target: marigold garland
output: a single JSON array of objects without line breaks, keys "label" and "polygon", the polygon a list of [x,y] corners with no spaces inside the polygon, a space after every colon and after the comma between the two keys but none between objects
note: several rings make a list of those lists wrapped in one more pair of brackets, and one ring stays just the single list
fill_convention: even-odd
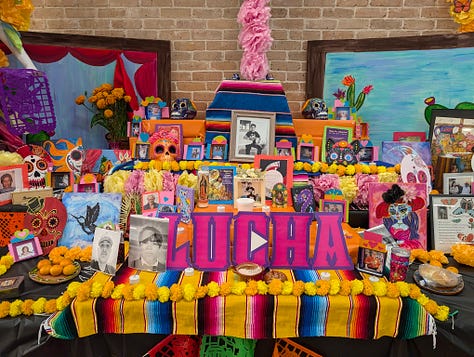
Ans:
[{"label": "marigold garland", "polygon": [[14,263],[14,260],[12,256],[8,253],[7,254],[1,257],[0,260],[0,276],[6,273]]}]

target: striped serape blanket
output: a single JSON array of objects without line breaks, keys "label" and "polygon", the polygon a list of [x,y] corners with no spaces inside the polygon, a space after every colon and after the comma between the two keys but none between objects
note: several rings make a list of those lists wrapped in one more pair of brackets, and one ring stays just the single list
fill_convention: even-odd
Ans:
[{"label": "striped serape blanket", "polygon": [[[227,296],[207,297],[191,301],[165,302],[143,300],[131,301],[98,298],[80,302],[75,300],[64,310],[52,316],[49,321],[55,337],[69,339],[101,333],[129,334],[136,333],[229,336],[256,339],[322,336],[343,337],[362,339],[376,339],[386,336],[408,339],[423,335],[433,334],[433,319],[418,302],[409,298],[391,298],[360,295],[352,296],[329,296],[257,295],[251,296],[231,294]],[[168,271],[164,273],[141,272],[127,267],[122,267],[113,279],[115,284],[126,283],[131,275],[139,273],[142,284],[152,282],[160,286],[170,286],[175,283],[184,285],[189,283],[198,286],[214,281],[220,284],[226,282],[240,279],[232,270],[224,272],[195,272],[193,276],[185,276],[181,271]],[[299,271],[283,270],[289,280],[306,282],[318,280],[320,271],[309,270]],[[357,271],[329,271],[332,278],[347,279],[351,280],[361,277]],[[105,280],[111,278],[101,273],[96,273],[93,279]]]}]

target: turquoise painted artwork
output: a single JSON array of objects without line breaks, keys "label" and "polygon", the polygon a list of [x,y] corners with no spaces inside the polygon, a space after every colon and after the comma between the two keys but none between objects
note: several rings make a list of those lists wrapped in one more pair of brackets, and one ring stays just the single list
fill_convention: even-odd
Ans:
[{"label": "turquoise painted artwork", "polygon": [[339,89],[348,90],[341,82],[346,75],[352,75],[356,80],[357,93],[366,85],[373,85],[373,89],[367,97],[363,106],[358,112],[363,121],[370,124],[370,139],[375,146],[380,146],[382,141],[392,140],[392,132],[397,131],[418,131],[429,132],[429,126],[425,118],[424,113],[426,106],[425,99],[432,97],[435,102],[449,108],[455,108],[459,102],[474,102],[474,97],[470,78],[474,78],[474,67],[473,63],[474,53],[474,48],[457,48],[451,49],[416,50],[369,52],[338,52],[326,54],[326,62],[324,84],[324,99],[328,106],[332,106],[336,98],[332,95]]},{"label": "turquoise painted artwork", "polygon": [[82,248],[91,245],[94,237],[95,227],[108,223],[117,224],[119,223],[122,195],[114,193],[74,193],[64,193],[62,200],[67,212],[67,222],[61,238],[57,245],[69,247],[78,246]]}]

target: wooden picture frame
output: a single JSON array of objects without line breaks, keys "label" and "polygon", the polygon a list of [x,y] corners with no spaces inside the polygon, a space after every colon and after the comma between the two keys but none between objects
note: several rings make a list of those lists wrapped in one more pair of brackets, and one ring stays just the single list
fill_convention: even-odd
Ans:
[{"label": "wooden picture frame", "polygon": [[468,138],[474,136],[474,110],[440,109],[436,109],[431,111],[431,118],[428,142],[429,141],[431,149],[432,165],[436,171],[437,167],[438,157],[443,156],[452,156],[456,158],[460,158],[464,171],[471,171],[471,165],[472,151],[474,147],[474,142]]},{"label": "wooden picture frame", "polygon": [[208,196],[208,200],[210,204],[233,204],[234,196],[234,178],[236,174],[236,166],[209,166],[209,177]]},{"label": "wooden picture frame", "polygon": [[393,141],[403,141],[418,142],[422,142],[426,141],[426,133],[424,132],[393,132]]},{"label": "wooden picture frame", "polygon": [[274,151],[276,112],[247,111],[233,110],[231,122],[231,133],[229,155],[230,161],[253,162],[255,155],[271,155]]},{"label": "wooden picture frame", "polygon": [[134,158],[140,160],[148,160],[150,157],[150,143],[140,142],[136,142],[134,146]]},{"label": "wooden picture frame", "polygon": [[[402,124],[405,131],[424,131],[427,123],[420,119],[426,107],[424,101],[430,94],[426,92],[426,88],[431,87],[431,93],[436,93],[436,104],[450,106],[456,103],[443,102],[444,98],[460,98],[457,94],[471,91],[469,81],[458,80],[459,85],[455,88],[449,85],[453,78],[470,78],[471,74],[466,74],[465,68],[471,68],[474,38],[474,33],[459,33],[457,34],[447,34],[382,38],[311,40],[307,42],[307,69],[305,98],[330,98],[332,93],[338,89],[348,89],[340,84],[345,75],[352,75],[356,80],[356,95],[367,85],[374,85],[374,91],[367,96],[365,105],[357,112],[364,118],[370,118],[371,132],[370,139],[377,147],[383,140],[391,140],[393,132],[399,130]],[[390,88],[391,93],[405,93],[394,98],[377,91],[377,84],[383,82],[384,88]],[[405,108],[402,120],[391,120],[400,117],[399,107]],[[428,72],[425,67],[428,59],[433,64]],[[444,76],[447,67],[450,71],[450,76]],[[451,65],[457,63],[456,69]],[[348,69],[347,63],[351,64]]]},{"label": "wooden picture frame", "polygon": [[53,189],[54,190],[64,190],[68,187],[72,186],[74,183],[74,176],[72,172],[71,171],[65,172],[59,172],[55,171],[57,172],[51,172],[50,175],[50,185]]},{"label": "wooden picture frame", "polygon": [[191,161],[202,160],[204,157],[204,144],[200,142],[191,142],[193,143],[186,144],[184,145],[183,158],[185,160]]},{"label": "wooden picture frame", "polygon": [[141,121],[132,121],[127,123],[127,131],[128,137],[139,137],[142,130],[141,129]]},{"label": "wooden picture frame", "polygon": [[12,193],[15,191],[22,191],[29,188],[28,179],[28,172],[26,164],[18,164],[16,165],[4,166],[0,166],[0,205],[8,204],[12,202]]},{"label": "wooden picture frame", "polygon": [[22,240],[23,241],[18,241],[8,244],[9,253],[13,258],[15,262],[17,262],[33,258],[42,255],[43,253],[38,237],[34,237],[34,238]]},{"label": "wooden picture frame", "polygon": [[430,237],[431,249],[440,250],[447,254],[451,253],[451,246],[458,243],[470,244],[474,244],[474,223],[471,222],[474,204],[474,196],[469,196],[444,194],[442,195],[429,195],[430,205],[431,233]]},{"label": "wooden picture frame", "polygon": [[242,197],[247,198],[251,198],[255,200],[254,207],[262,207],[265,203],[265,183],[263,178],[245,178],[234,176],[234,208],[237,208],[237,199]]},{"label": "wooden picture frame", "polygon": [[336,120],[351,120],[351,107],[337,107],[336,106],[335,111]]},{"label": "wooden picture frame", "polygon": [[319,209],[320,212],[333,212],[342,213],[343,221],[344,222],[348,222],[349,219],[349,215],[348,204],[346,200],[332,199],[327,199],[325,198],[320,200]]},{"label": "wooden picture frame", "polygon": [[[266,201],[272,201],[272,190],[274,185],[281,182],[285,185],[289,193],[293,183],[293,169],[294,163],[292,157],[288,156],[280,156],[258,155],[255,158],[255,168],[259,168],[265,172],[265,197]],[[291,202],[290,197],[289,195],[288,201]]]},{"label": "wooden picture frame", "polygon": [[144,192],[142,195],[142,201],[141,206],[142,210],[142,214],[146,215],[150,215],[154,216],[159,205],[160,199],[160,192],[158,191],[155,191],[151,192]]},{"label": "wooden picture frame", "polygon": [[378,160],[379,148],[378,146],[362,146],[357,154],[358,161],[361,162],[374,162]]},{"label": "wooden picture frame", "polygon": [[472,183],[474,183],[474,172],[463,172],[461,173],[443,173],[443,194],[447,194],[451,195],[455,194],[462,195],[472,195],[473,193],[471,189]]}]

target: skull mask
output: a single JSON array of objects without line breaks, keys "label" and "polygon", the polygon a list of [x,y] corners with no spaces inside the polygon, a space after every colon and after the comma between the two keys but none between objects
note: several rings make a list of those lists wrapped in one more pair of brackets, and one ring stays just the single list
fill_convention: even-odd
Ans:
[{"label": "skull mask", "polygon": [[48,164],[46,160],[37,155],[28,155],[23,159],[25,164],[27,165],[28,173],[28,183],[31,188],[40,188],[46,186],[46,176],[48,169]]},{"label": "skull mask", "polygon": [[150,157],[152,159],[164,161],[173,161],[181,158],[180,142],[179,133],[180,131],[178,127],[171,126],[161,128],[150,137],[151,149]]},{"label": "skull mask", "polygon": [[39,238],[40,244],[43,251],[43,255],[47,255],[56,246],[58,241],[62,236],[63,231],[66,224],[67,216],[66,209],[62,202],[58,199],[53,197],[47,197],[44,199],[36,199],[35,202],[29,203],[29,208],[25,218],[25,228],[28,228],[33,234]]}]

